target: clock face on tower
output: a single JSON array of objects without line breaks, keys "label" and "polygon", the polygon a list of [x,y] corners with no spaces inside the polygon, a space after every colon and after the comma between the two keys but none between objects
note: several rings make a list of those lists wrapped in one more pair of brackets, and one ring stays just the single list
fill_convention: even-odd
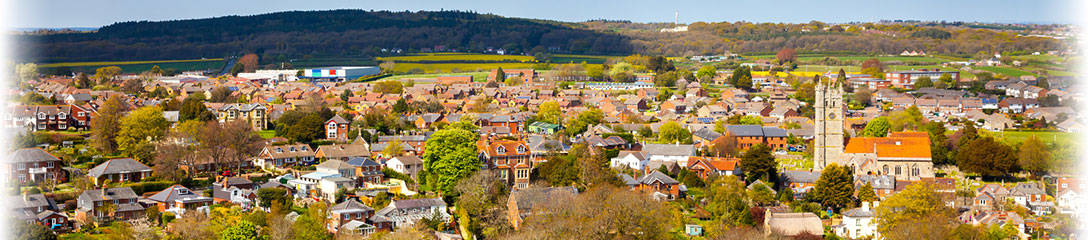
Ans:
[{"label": "clock face on tower", "polygon": [[834,113],[829,113],[828,115],[828,119],[832,119],[832,120],[836,118],[834,117],[836,117]]}]

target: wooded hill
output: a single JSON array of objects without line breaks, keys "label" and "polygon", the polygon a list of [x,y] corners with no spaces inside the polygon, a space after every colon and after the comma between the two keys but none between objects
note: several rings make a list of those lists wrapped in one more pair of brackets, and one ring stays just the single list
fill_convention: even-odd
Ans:
[{"label": "wooded hill", "polygon": [[410,51],[441,46],[450,49],[478,52],[491,48],[519,52],[555,50],[589,54],[624,54],[633,52],[626,37],[616,34],[603,33],[575,27],[571,23],[513,18],[459,11],[419,12],[399,12],[352,10],[333,10],[329,11],[298,11],[273,13],[250,16],[230,16],[202,19],[153,22],[125,22],[104,26],[96,32],[19,36],[21,44],[37,51],[29,57],[40,62],[57,62],[103,60],[141,60],[209,58],[255,53],[261,55],[262,62],[301,57],[305,55],[327,57],[360,56],[376,56],[382,48]]},{"label": "wooded hill", "polygon": [[[17,35],[20,45],[35,50],[26,61],[51,62],[185,59],[230,57],[248,53],[258,53],[263,64],[307,57],[369,57],[386,55],[379,50],[396,48],[411,52],[440,47],[466,52],[481,52],[490,48],[502,48],[513,54],[542,52],[561,53],[621,55],[637,53],[655,55],[682,56],[720,54],[727,51],[735,53],[773,53],[783,48],[794,48],[801,52],[850,52],[868,54],[896,54],[905,50],[920,50],[931,54],[975,56],[982,52],[1024,52],[1062,50],[1066,44],[1054,38],[1019,36],[1031,30],[989,29],[963,25],[896,23],[827,24],[816,22],[795,24],[781,23],[720,22],[716,23],[697,22],[690,24],[688,32],[666,33],[657,30],[673,25],[666,23],[633,23],[629,21],[590,21],[577,23],[515,18],[461,11],[405,12],[350,10],[280,12],[249,16],[230,16],[189,20],[124,22],[105,26],[94,32]],[[1038,29],[1049,30],[1050,25],[1038,25]]]}]

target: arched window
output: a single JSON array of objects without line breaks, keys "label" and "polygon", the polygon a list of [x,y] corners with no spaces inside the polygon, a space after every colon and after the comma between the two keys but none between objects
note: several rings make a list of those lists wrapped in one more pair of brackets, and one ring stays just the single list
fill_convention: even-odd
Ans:
[{"label": "arched window", "polygon": [[505,154],[506,150],[503,146],[499,146],[496,150],[496,153],[500,155],[501,155]]},{"label": "arched window", "polygon": [[526,149],[524,145],[519,145],[517,149],[517,153],[521,154],[522,153],[526,152]]}]

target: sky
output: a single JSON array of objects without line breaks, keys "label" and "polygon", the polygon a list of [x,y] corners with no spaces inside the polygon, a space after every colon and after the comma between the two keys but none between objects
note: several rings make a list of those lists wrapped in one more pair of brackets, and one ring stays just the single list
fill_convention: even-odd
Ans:
[{"label": "sky", "polygon": [[626,20],[637,22],[672,22],[678,10],[680,23],[733,21],[798,23],[814,20],[833,23],[903,19],[916,20],[937,20],[1000,23],[1070,23],[1077,0],[849,0],[805,1],[783,0],[721,0],[715,1],[661,0],[596,1],[590,0],[477,0],[473,1],[425,0],[372,1],[364,0],[297,1],[277,0],[192,0],[170,1],[142,0],[36,0],[32,1],[16,1],[10,27],[27,28],[99,27],[117,22],[147,20],[152,21],[203,18],[230,15],[248,15],[295,10],[361,9],[368,10],[416,11],[421,10],[469,10],[481,13],[491,13],[504,16],[569,21],[581,21],[597,19]]}]

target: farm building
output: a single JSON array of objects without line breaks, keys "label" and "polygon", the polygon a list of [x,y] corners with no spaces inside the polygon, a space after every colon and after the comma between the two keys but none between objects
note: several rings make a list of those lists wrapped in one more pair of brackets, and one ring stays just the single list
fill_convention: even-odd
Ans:
[{"label": "farm building", "polygon": [[325,79],[331,81],[338,81],[353,80],[357,78],[365,76],[376,75],[380,73],[380,68],[375,66],[342,66],[338,67],[330,67],[307,69],[304,70],[304,78],[319,79]]}]

